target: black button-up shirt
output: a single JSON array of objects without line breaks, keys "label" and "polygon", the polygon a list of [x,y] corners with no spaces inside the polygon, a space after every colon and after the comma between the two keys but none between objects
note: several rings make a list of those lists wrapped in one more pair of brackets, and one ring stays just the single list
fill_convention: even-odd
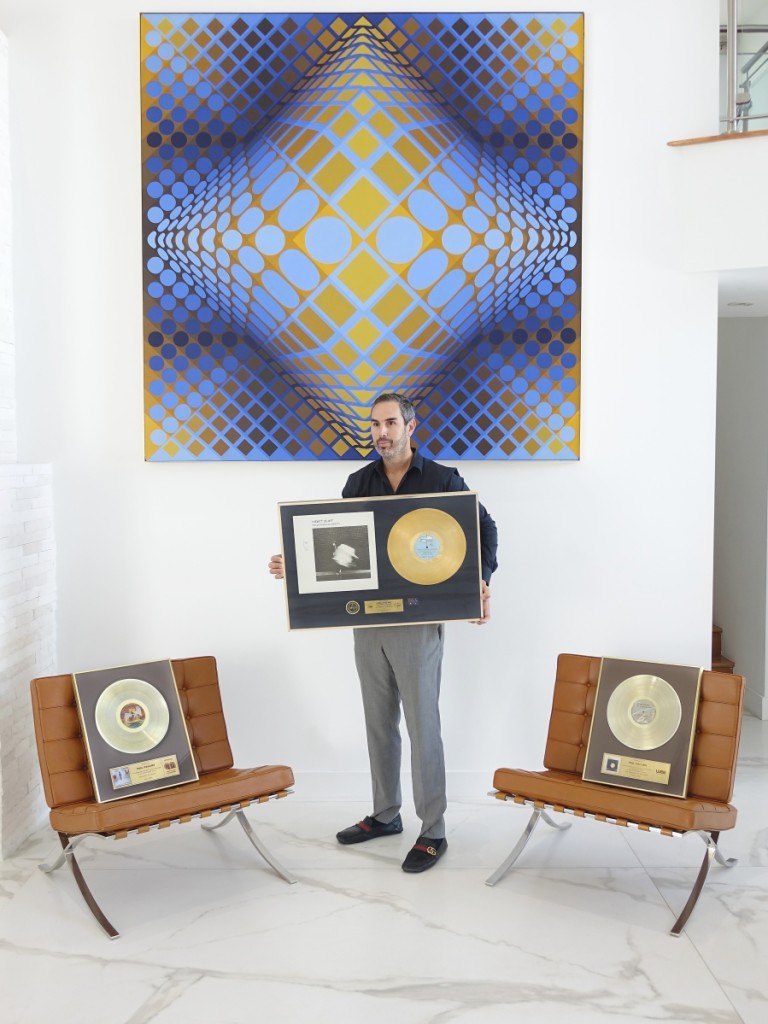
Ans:
[{"label": "black button-up shirt", "polygon": [[[471,490],[455,468],[441,465],[414,452],[411,464],[395,492],[392,488],[379,458],[350,475],[342,491],[342,498],[358,498],[403,495],[466,491]],[[482,574],[484,581],[489,584],[492,572],[497,569],[497,528],[495,522],[481,503],[479,509],[479,520]]]}]

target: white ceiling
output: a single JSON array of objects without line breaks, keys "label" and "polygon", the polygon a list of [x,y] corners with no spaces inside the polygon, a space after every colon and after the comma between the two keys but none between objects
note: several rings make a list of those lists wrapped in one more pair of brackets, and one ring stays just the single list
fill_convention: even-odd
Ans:
[{"label": "white ceiling", "polygon": [[[718,312],[721,317],[768,317],[768,267],[764,268],[721,271],[719,275],[718,304]],[[737,15],[740,24],[768,25],[768,0],[739,0]],[[727,19],[727,0],[720,0],[720,23],[724,25]]]}]

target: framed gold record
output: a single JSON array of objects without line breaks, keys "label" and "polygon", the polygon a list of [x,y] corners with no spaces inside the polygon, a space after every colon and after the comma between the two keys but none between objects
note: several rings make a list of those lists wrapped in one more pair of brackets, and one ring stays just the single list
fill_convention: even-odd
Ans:
[{"label": "framed gold record", "polygon": [[285,502],[278,505],[285,577],[289,629],[404,625],[479,619],[482,614],[478,495],[471,491],[308,502]]},{"label": "framed gold record", "polygon": [[672,685],[659,676],[648,674],[629,676],[619,684],[611,695],[606,706],[606,717],[609,728],[618,741],[635,750],[652,750],[662,746],[674,737],[681,723],[682,709],[680,698]]},{"label": "framed gold record", "polygon": [[392,527],[387,538],[387,552],[390,564],[399,575],[409,582],[425,585],[434,585],[446,582],[459,570],[466,556],[467,546],[466,536],[458,521],[449,513],[437,508],[426,507],[415,509],[402,515]]},{"label": "framed gold record", "polygon": [[104,802],[181,784],[198,778],[185,721],[170,660],[73,673],[73,684],[88,757],[89,769],[97,801]]},{"label": "framed gold record", "polygon": [[687,792],[702,668],[603,658],[601,666],[583,774],[585,780],[684,798]]},{"label": "framed gold record", "polygon": [[112,748],[125,753],[142,753],[154,749],[166,735],[170,722],[170,714],[167,702],[157,688],[145,680],[128,677],[109,684],[102,692],[96,703],[94,717],[97,730],[106,743]]}]

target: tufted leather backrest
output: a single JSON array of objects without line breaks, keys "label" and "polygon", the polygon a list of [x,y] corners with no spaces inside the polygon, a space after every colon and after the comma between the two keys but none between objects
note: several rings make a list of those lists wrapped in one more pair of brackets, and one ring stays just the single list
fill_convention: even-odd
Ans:
[{"label": "tufted leather backrest", "polygon": [[[725,802],[732,797],[741,726],[744,684],[743,676],[704,670],[702,674],[699,704],[688,789],[688,795]],[[582,774],[586,753],[601,662],[601,658],[579,655],[561,654],[558,658],[552,708],[544,759],[545,768]]]},{"label": "tufted leather backrest", "polygon": [[[74,692],[71,674],[34,678],[31,683],[34,726],[45,797],[50,808],[73,802],[94,799],[94,795]],[[222,706],[215,658],[206,656],[171,661],[196,765],[200,775],[232,766],[233,762]]]}]

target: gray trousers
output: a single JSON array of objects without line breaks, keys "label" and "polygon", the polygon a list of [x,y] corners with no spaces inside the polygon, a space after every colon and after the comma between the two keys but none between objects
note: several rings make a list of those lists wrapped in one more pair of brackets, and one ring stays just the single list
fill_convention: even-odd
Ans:
[{"label": "gray trousers", "polygon": [[390,822],[400,810],[402,800],[400,780],[401,759],[400,708],[402,704],[411,747],[411,763],[415,809],[422,823],[420,834],[436,838],[445,837],[444,813],[447,807],[445,769],[439,708],[439,699],[444,638],[443,624],[375,627],[354,630],[355,661],[361,685],[372,781],[373,807],[372,816],[383,822]]}]

